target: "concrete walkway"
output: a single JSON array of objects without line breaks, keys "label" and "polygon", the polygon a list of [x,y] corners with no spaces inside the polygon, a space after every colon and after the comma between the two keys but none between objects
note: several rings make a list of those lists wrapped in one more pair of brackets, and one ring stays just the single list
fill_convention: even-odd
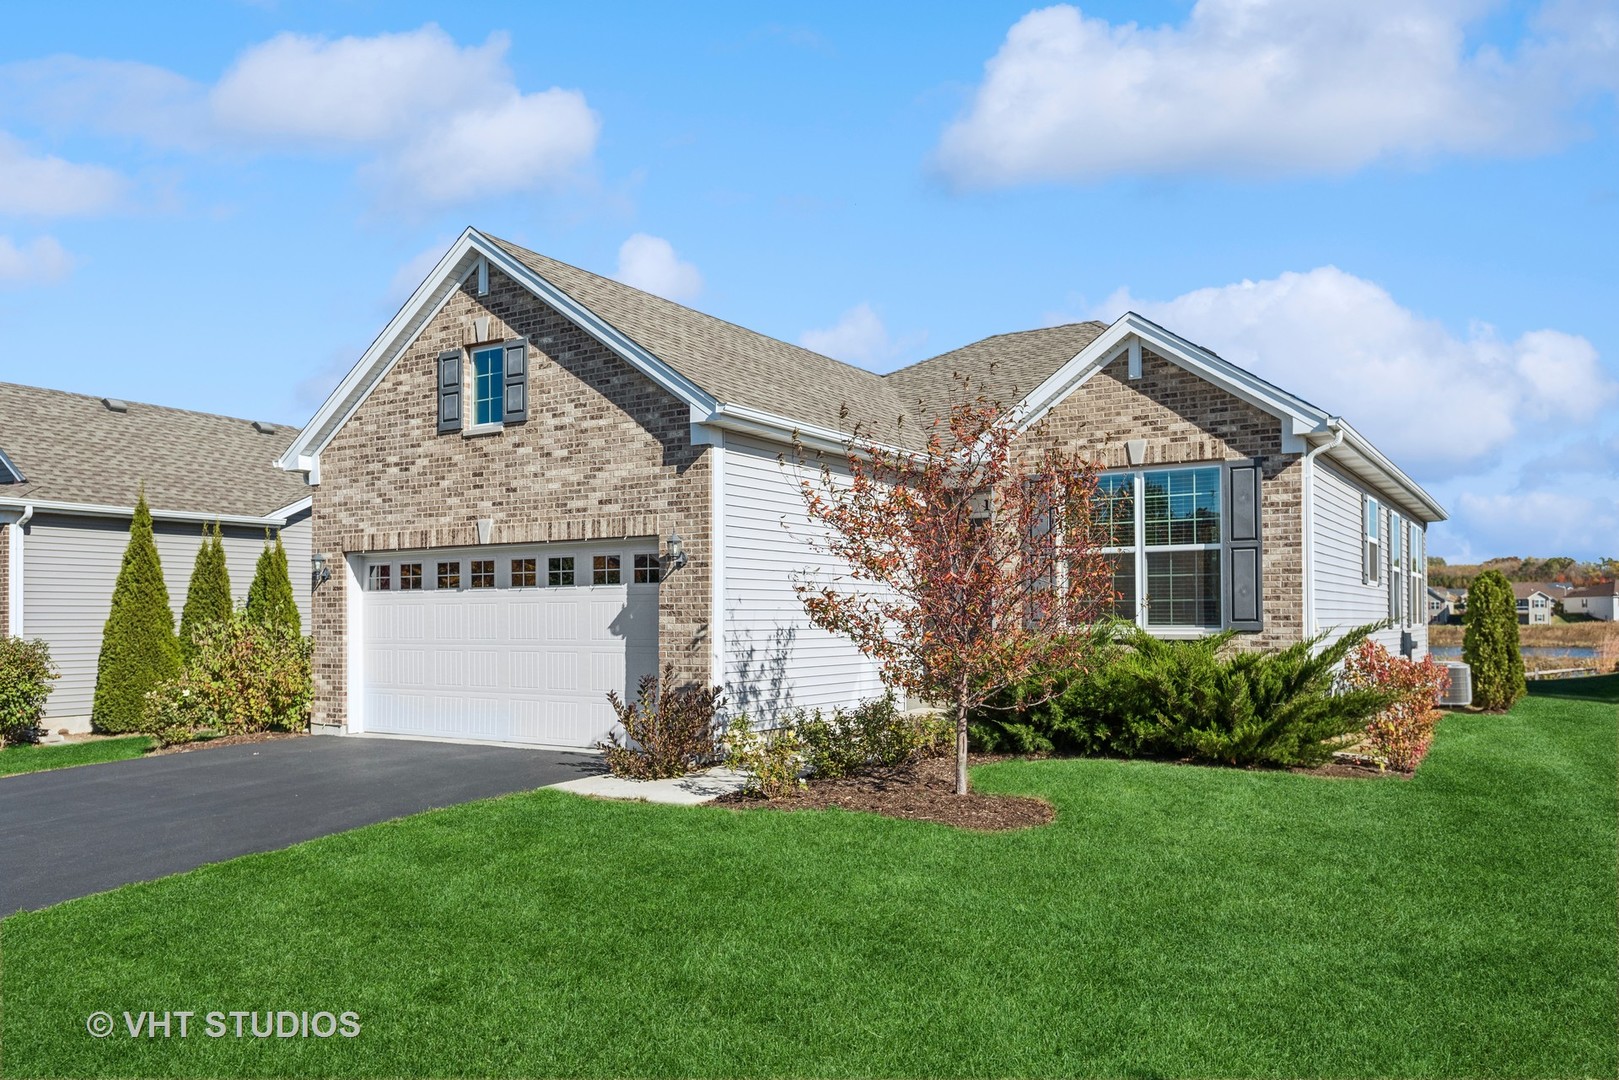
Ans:
[{"label": "concrete walkway", "polygon": [[698,805],[744,788],[748,782],[744,774],[721,767],[717,767],[679,778],[644,781],[617,777],[607,774],[586,776],[553,785],[554,789],[592,797],[641,801],[677,805]]}]

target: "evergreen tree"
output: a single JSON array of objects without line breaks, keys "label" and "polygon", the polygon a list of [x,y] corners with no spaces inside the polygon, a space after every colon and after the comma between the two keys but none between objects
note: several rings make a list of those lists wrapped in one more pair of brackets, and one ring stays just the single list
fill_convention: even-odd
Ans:
[{"label": "evergreen tree", "polygon": [[174,619],[153,534],[152,518],[142,489],[134,514],[129,540],[113,594],[110,614],[104,628],[92,712],[92,727],[99,732],[118,733],[140,730],[145,693],[179,674],[181,664],[180,647],[174,631]]},{"label": "evergreen tree", "polygon": [[1468,615],[1463,645],[1463,659],[1471,669],[1474,705],[1486,710],[1506,711],[1526,692],[1515,596],[1510,583],[1500,571],[1490,570],[1477,576],[1468,594]]},{"label": "evergreen tree", "polygon": [[247,598],[247,613],[249,617],[267,626],[289,628],[301,634],[301,622],[290,578],[286,552],[278,533],[273,548],[267,541],[258,561],[254,578]]},{"label": "evergreen tree", "polygon": [[233,609],[229,577],[220,526],[216,520],[211,535],[206,525],[203,530],[203,541],[196,558],[182,615],[179,639],[183,658],[189,661],[195,652],[197,635],[205,627],[228,618]]}]

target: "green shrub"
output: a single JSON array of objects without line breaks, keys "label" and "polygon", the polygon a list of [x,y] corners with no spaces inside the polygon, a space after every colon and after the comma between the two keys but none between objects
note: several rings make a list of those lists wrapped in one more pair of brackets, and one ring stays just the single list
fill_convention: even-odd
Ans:
[{"label": "green shrub", "polygon": [[684,775],[711,763],[719,756],[714,727],[716,716],[723,703],[723,691],[718,687],[706,688],[699,686],[675,687],[673,665],[667,665],[661,679],[651,674],[640,679],[638,701],[626,705],[614,691],[607,695],[624,731],[611,732],[608,741],[598,743],[612,774],[639,779],[657,779]]},{"label": "green shrub", "polygon": [[991,748],[1190,758],[1236,765],[1314,765],[1328,758],[1336,740],[1360,730],[1392,701],[1389,691],[1373,688],[1337,688],[1334,668],[1376,625],[1359,628],[1318,652],[1321,636],[1277,651],[1227,651],[1235,633],[1227,632],[1192,641],[1164,641],[1136,629],[1095,671],[1070,678],[1051,701],[1019,710],[1014,694],[1010,713],[982,710],[973,724],[981,744]]},{"label": "green shrub", "polygon": [[1515,597],[1511,585],[1499,571],[1490,570],[1479,574],[1468,593],[1468,620],[1463,642],[1462,657],[1471,669],[1474,706],[1490,711],[1505,711],[1527,692],[1522,658]]},{"label": "green shrub", "polygon": [[230,618],[233,610],[230,582],[220,528],[216,521],[211,535],[205,525],[201,544],[194,564],[180,623],[179,641],[183,659],[189,661],[195,656],[198,637],[203,628]]},{"label": "green shrub", "polygon": [[312,699],[311,660],[312,643],[292,628],[267,626],[239,611],[199,631],[196,653],[179,676],[148,693],[140,730],[153,735],[164,745],[188,740],[204,732],[224,735],[303,730],[308,724]]},{"label": "green shrub", "polygon": [[806,786],[800,776],[804,755],[804,743],[791,723],[768,732],[756,730],[746,713],[731,720],[726,731],[725,766],[745,775],[747,782],[744,792],[770,799],[780,798]]},{"label": "green shrub", "polygon": [[255,576],[250,586],[246,606],[248,616],[268,626],[289,628],[295,633],[301,633],[301,621],[289,575],[288,563],[284,547],[278,532],[272,547],[267,541],[256,566]]},{"label": "green shrub", "polygon": [[806,761],[815,776],[832,778],[854,775],[872,768],[893,768],[943,751],[951,736],[949,720],[933,713],[902,714],[891,692],[848,709],[838,708],[827,714],[817,710],[808,714],[800,713],[792,725],[803,745]]},{"label": "green shrub", "polygon": [[92,710],[92,727],[100,733],[126,733],[140,730],[147,693],[180,674],[181,656],[168,594],[153,534],[152,519],[142,491],[137,502],[128,543],[112,597],[110,614],[104,626]]},{"label": "green shrub", "polygon": [[59,672],[51,660],[47,643],[40,639],[29,640],[13,637],[0,637],[0,746],[36,743],[43,733],[42,721],[45,703],[51,691],[51,683],[59,677]]}]

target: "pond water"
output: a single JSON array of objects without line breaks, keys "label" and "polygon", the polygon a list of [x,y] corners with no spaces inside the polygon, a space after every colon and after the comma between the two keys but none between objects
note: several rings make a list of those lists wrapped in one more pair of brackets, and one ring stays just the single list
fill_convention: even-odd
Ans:
[{"label": "pond water", "polygon": [[[1581,659],[1596,659],[1599,654],[1597,648],[1582,646],[1522,646],[1519,651],[1525,657]],[[1461,646],[1445,645],[1435,645],[1429,649],[1438,660],[1460,659],[1462,652]]]}]

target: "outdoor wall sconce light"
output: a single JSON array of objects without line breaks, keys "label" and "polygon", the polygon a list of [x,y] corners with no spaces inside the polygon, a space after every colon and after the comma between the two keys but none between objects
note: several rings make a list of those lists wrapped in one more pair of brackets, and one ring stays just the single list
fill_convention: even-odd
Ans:
[{"label": "outdoor wall sconce light", "polygon": [[320,553],[316,553],[311,556],[314,580],[317,585],[326,582],[331,576],[327,555]]},{"label": "outdoor wall sconce light", "polygon": [[666,562],[670,570],[677,570],[686,566],[688,562],[688,556],[684,549],[684,542],[677,532],[672,532],[666,541],[667,549]]}]

